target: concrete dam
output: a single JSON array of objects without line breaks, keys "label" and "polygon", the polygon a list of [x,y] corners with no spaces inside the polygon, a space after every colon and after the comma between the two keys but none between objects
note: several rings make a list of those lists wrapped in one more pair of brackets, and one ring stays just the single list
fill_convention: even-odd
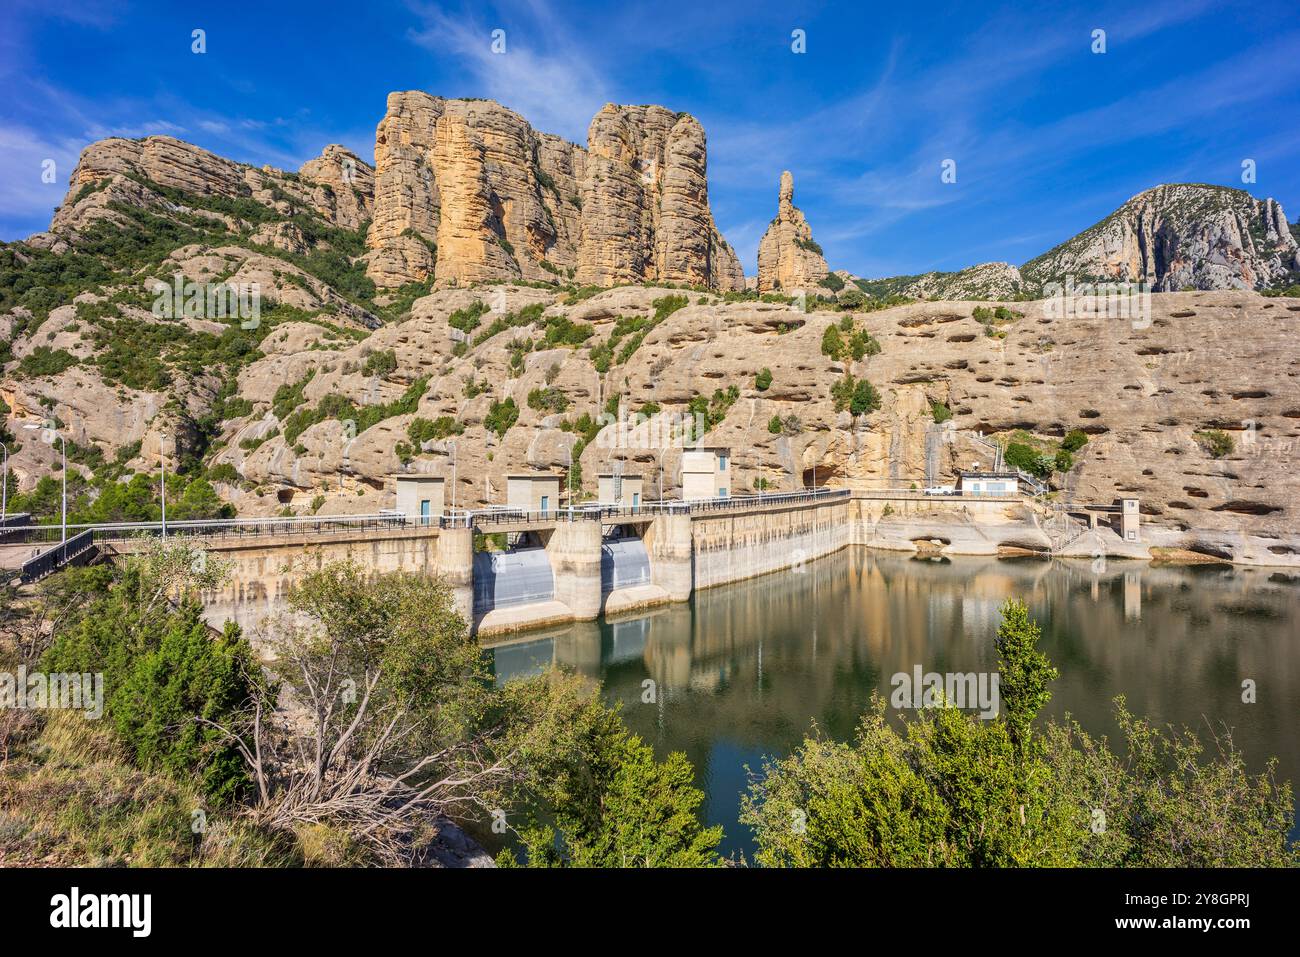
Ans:
[{"label": "concrete dam", "polygon": [[[306,572],[334,561],[351,561],[377,574],[400,571],[437,575],[451,586],[457,607],[478,635],[499,635],[549,625],[586,620],[690,598],[694,591],[798,566],[851,544],[850,495],[847,489],[815,491],[628,509],[594,509],[476,516],[461,522],[406,523],[385,529],[343,529],[296,539],[284,536],[243,536],[234,541],[208,540],[201,546],[231,567],[226,585],[219,591],[203,596],[210,621],[218,625],[227,618],[250,630],[281,609],[289,589]],[[496,551],[475,550],[475,533],[504,534],[510,547]]]}]

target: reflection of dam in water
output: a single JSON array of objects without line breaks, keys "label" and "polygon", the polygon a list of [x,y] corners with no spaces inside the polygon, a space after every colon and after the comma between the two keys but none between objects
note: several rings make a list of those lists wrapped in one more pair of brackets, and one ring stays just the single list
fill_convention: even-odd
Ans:
[{"label": "reflection of dam in water", "polygon": [[[1294,734],[1295,715],[1300,713],[1300,583],[1268,570],[1235,567],[1179,568],[1141,563],[964,558],[930,561],[851,548],[787,572],[696,592],[689,601],[621,617],[559,626],[528,640],[503,643],[489,650],[497,682],[539,673],[555,664],[600,680],[607,700],[620,703],[627,724],[662,754],[676,750],[687,753],[708,796],[705,815],[726,828],[726,849],[750,851],[747,832],[736,823],[739,795],[746,787],[745,764],[757,771],[765,755],[785,756],[815,724],[836,740],[850,740],[874,693],[889,697],[892,675],[921,666],[928,671],[996,671],[992,642],[1006,598],[1023,598],[1043,631],[1040,646],[1060,671],[1046,713],[1059,720],[1068,712],[1090,732],[1117,738],[1112,699],[1124,693],[1129,710],[1158,724],[1188,725],[1202,734],[1227,723],[1253,772],[1277,755],[1280,779],[1300,783],[1300,741]],[[1242,680],[1258,682],[1258,702],[1241,702]],[[645,701],[647,680],[654,682],[653,703]]]}]

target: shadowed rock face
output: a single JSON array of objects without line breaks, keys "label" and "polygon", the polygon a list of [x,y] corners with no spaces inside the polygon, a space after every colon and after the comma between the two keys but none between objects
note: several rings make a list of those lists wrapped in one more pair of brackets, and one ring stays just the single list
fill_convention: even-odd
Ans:
[{"label": "shadowed rock face", "polygon": [[1020,268],[1025,282],[1038,286],[1072,277],[1075,282],[1096,281],[1148,282],[1156,291],[1178,291],[1184,289],[1252,289],[1283,282],[1300,270],[1300,251],[1280,205],[1273,199],[1258,200],[1243,191],[1208,185],[1180,184],[1159,186],[1138,194],[1101,222]]},{"label": "shadowed rock face", "polygon": [[381,287],[434,279],[460,285],[489,279],[570,280],[592,285],[658,281],[736,290],[744,284],[739,262],[716,230],[708,204],[705,134],[696,119],[655,106],[604,106],[590,125],[587,150],[533,129],[522,117],[492,101],[447,100],[419,92],[392,93],[376,135],[376,212],[367,240],[372,251],[367,272]]},{"label": "shadowed rock face", "polygon": [[778,215],[770,224],[760,242],[758,253],[758,289],[760,293],[784,290],[808,289],[816,285],[828,275],[828,268],[818,246],[813,242],[811,229],[803,214],[793,203],[794,184],[792,174],[786,170],[781,176]]}]

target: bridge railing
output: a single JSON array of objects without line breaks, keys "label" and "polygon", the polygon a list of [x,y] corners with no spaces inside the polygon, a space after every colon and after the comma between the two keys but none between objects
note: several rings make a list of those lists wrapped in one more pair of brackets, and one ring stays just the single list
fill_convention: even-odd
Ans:
[{"label": "bridge railing", "polygon": [[927,494],[923,490],[909,488],[905,489],[853,489],[852,498],[874,500],[884,500],[893,499],[927,501],[977,500],[984,501],[1017,501],[1026,497],[1021,493],[977,492],[972,491]]},{"label": "bridge railing", "polygon": [[695,513],[749,509],[759,506],[776,506],[847,499],[852,495],[849,489],[818,488],[797,492],[759,493],[721,498],[700,499],[677,503],[669,503],[678,509]]},{"label": "bridge railing", "polygon": [[[168,521],[165,527],[166,537],[211,537],[304,534],[318,534],[334,531],[359,529],[398,528],[418,523],[407,521],[402,514],[391,514],[352,516],[318,516],[302,517]],[[69,538],[87,531],[96,532],[96,541],[110,541],[142,537],[161,537],[165,531],[161,522],[128,522],[124,523],[71,524],[66,527]],[[9,542],[56,542],[63,536],[60,525],[30,525],[11,530],[4,539]]]},{"label": "bridge railing", "polygon": [[23,564],[20,571],[20,578],[23,584],[29,584],[39,581],[53,573],[93,548],[96,540],[96,532],[92,529],[88,529],[42,552]]},{"label": "bridge railing", "polygon": [[543,524],[560,521],[603,521],[624,518],[652,518],[658,514],[689,514],[750,509],[760,507],[849,499],[849,489],[820,488],[788,493],[766,493],[720,498],[644,502],[637,506],[616,506],[596,504],[568,506],[542,511],[498,507],[463,511],[441,516],[436,520],[438,525],[445,528],[529,524]]}]

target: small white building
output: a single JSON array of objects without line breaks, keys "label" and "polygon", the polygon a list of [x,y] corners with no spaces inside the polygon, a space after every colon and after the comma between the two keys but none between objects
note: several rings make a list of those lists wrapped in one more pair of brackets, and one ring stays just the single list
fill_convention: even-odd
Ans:
[{"label": "small white building", "polygon": [[1124,540],[1132,542],[1140,542],[1140,500],[1132,498],[1121,499],[1121,535]]},{"label": "small white building", "polygon": [[730,448],[690,448],[683,452],[681,460],[681,477],[682,499],[687,501],[704,499],[725,498],[730,497]]},{"label": "small white building", "polygon": [[423,524],[434,522],[443,514],[445,502],[445,481],[443,477],[429,474],[407,473],[398,473],[393,476],[396,484],[396,510],[404,515],[408,521],[417,521]]},{"label": "small white building", "polygon": [[624,508],[639,508],[643,500],[643,477],[639,474],[602,473],[598,474],[598,504]]},{"label": "small white building", "polygon": [[1020,479],[1018,473],[1005,471],[984,472],[976,471],[958,471],[954,491],[958,494],[988,496],[992,497],[1007,496],[1016,496],[1019,492]]},{"label": "small white building", "polygon": [[560,509],[561,476],[550,473],[521,473],[507,476],[507,504],[509,508],[530,512],[545,512]]}]

